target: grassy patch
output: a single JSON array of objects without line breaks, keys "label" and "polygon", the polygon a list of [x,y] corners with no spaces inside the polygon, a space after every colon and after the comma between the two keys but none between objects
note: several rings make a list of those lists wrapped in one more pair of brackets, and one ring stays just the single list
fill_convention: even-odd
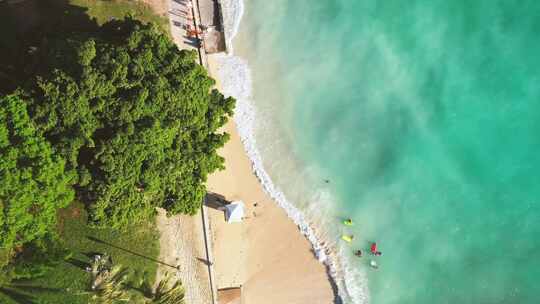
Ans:
[{"label": "grassy patch", "polygon": [[[90,262],[94,253],[108,253],[112,258],[114,264],[127,267],[132,271],[131,283],[138,286],[141,279],[147,279],[150,283],[154,282],[158,264],[156,260],[159,253],[159,235],[152,223],[135,227],[129,227],[124,231],[91,228],[86,225],[87,214],[81,203],[75,203],[70,207],[60,212],[59,221],[59,232],[67,247],[73,251],[73,256],[39,278],[27,284],[34,287],[31,293],[33,300],[26,303],[59,304],[63,303],[76,304],[88,304],[91,296],[87,293],[90,282],[90,275],[83,270]],[[13,294],[6,296],[6,292],[0,291],[0,303],[19,303],[14,300]],[[29,290],[18,290],[28,294]]]},{"label": "grassy patch", "polygon": [[162,16],[156,15],[152,10],[152,9],[142,2],[130,0],[69,0],[70,5],[84,7],[88,9],[87,14],[92,17],[95,18],[100,25],[108,21],[112,18],[121,19],[125,16],[131,14],[136,18],[144,22],[152,22],[158,24],[165,33],[169,34],[169,23],[167,18]]}]

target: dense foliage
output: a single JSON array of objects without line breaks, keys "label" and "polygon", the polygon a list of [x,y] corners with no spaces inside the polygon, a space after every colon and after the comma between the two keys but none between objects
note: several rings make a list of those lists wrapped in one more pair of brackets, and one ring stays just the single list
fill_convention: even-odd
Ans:
[{"label": "dense foliage", "polygon": [[65,161],[58,155],[54,153],[52,147],[43,137],[40,131],[36,128],[28,115],[25,102],[17,95],[11,95],[0,98],[0,249],[6,254],[12,248],[23,244],[43,236],[53,228],[56,222],[56,215],[57,209],[67,206],[73,199],[74,195],[71,185],[73,177],[64,171]]},{"label": "dense foliage", "polygon": [[27,90],[26,96],[30,102],[30,113],[37,126],[61,156],[67,160],[67,168],[77,174],[76,191],[90,209],[90,218],[95,224],[117,227],[150,218],[155,212],[155,207],[162,207],[173,213],[194,214],[201,204],[205,191],[204,183],[209,173],[223,167],[223,160],[215,151],[228,140],[228,135],[217,132],[232,113],[235,101],[212,89],[214,82],[207,74],[204,68],[196,63],[195,52],[181,51],[152,25],[145,25],[131,19],[106,23],[97,34],[74,34],[67,37],[50,38],[35,56],[42,58],[40,71],[46,71]]},{"label": "dense foliage", "polygon": [[[18,249],[16,253],[3,263],[0,262],[0,286],[4,286],[14,280],[26,280],[38,278],[43,276],[49,271],[58,265],[64,259],[70,256],[71,252],[65,246],[56,235],[50,233],[26,243]],[[0,296],[0,303],[3,301]],[[9,254],[9,249],[5,251]]]},{"label": "dense foliage", "polygon": [[[94,231],[104,232],[111,244],[123,233],[110,228],[127,228],[138,247],[122,239],[122,245],[140,252],[152,249],[151,257],[157,256],[155,239],[139,241],[133,233],[138,227],[133,225],[144,222],[155,214],[155,207],[164,207],[170,214],[181,213],[194,214],[203,200],[207,175],[223,166],[223,160],[215,151],[228,140],[228,135],[218,131],[232,113],[235,101],[212,89],[214,82],[197,62],[196,52],[181,51],[152,25],[145,25],[130,18],[80,30],[51,31],[39,44],[34,41],[9,70],[20,71],[9,86],[3,87],[3,92],[11,92],[14,86],[20,87],[15,93],[0,96],[0,299],[3,290],[12,280],[35,278],[49,284],[45,277],[59,279],[58,286],[71,286],[81,274],[62,263],[51,271],[56,262],[64,260],[69,253],[55,236],[57,229],[64,240],[77,239],[66,243],[68,248],[88,252],[102,245],[96,243],[88,246],[88,233],[70,227],[67,233],[66,220],[56,223],[58,210],[65,207],[77,197],[88,212],[88,221],[100,227]],[[77,266],[84,258],[80,251],[66,261]],[[137,267],[144,270],[152,268],[154,264]],[[69,271],[75,272],[71,277],[65,277]]]}]

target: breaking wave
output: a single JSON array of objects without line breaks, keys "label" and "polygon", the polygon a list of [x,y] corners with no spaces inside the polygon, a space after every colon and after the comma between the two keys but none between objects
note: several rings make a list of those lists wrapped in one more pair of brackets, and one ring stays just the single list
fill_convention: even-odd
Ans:
[{"label": "breaking wave", "polygon": [[[360,303],[364,304],[369,302],[369,294],[367,288],[367,279],[363,271],[356,269],[342,266],[341,260],[345,257],[343,248],[324,235],[330,235],[313,226],[299,209],[289,202],[284,194],[272,181],[268,173],[264,168],[262,158],[256,143],[255,135],[256,111],[252,103],[252,84],[251,71],[246,60],[233,54],[232,40],[238,32],[241,19],[244,13],[244,4],[242,0],[221,0],[227,54],[218,54],[212,55],[217,64],[216,70],[222,87],[222,93],[227,96],[233,96],[236,100],[234,119],[245,150],[252,163],[252,169],[260,181],[264,189],[277,204],[285,210],[289,218],[291,218],[310,242],[313,250],[318,260],[326,265],[328,272],[336,285],[340,299],[346,302]],[[346,281],[355,283],[345,285]]]}]

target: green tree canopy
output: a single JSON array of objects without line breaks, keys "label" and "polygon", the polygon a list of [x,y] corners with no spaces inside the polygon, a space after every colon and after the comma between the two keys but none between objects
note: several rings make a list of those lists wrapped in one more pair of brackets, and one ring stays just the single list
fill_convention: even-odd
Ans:
[{"label": "green tree canopy", "polygon": [[106,24],[95,34],[72,34],[67,37],[50,38],[37,55],[43,58],[41,70],[53,71],[41,74],[27,90],[32,117],[39,129],[52,144],[57,152],[67,160],[67,168],[77,173],[76,191],[89,208],[92,221],[97,224],[118,227],[154,216],[155,207],[163,207],[171,213],[194,214],[203,200],[207,175],[223,166],[223,160],[215,151],[228,140],[228,135],[217,131],[233,113],[234,101],[212,88],[215,82],[208,76],[205,69],[196,62],[196,52],[181,51],[152,25],[144,25],[130,18],[122,21],[113,21]]},{"label": "green tree canopy", "polygon": [[40,237],[54,229],[57,209],[67,206],[74,199],[74,193],[71,186],[73,177],[64,171],[65,161],[58,155],[53,153],[53,149],[41,134],[29,117],[25,102],[17,95],[0,97],[0,250],[7,250]]}]

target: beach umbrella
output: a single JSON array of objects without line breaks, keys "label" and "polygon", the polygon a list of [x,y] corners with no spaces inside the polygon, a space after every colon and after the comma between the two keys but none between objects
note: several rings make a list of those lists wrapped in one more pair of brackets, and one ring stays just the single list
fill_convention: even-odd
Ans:
[{"label": "beach umbrella", "polygon": [[236,222],[241,222],[244,216],[244,203],[241,201],[235,201],[230,204],[226,205],[225,208],[226,221],[229,223]]}]

